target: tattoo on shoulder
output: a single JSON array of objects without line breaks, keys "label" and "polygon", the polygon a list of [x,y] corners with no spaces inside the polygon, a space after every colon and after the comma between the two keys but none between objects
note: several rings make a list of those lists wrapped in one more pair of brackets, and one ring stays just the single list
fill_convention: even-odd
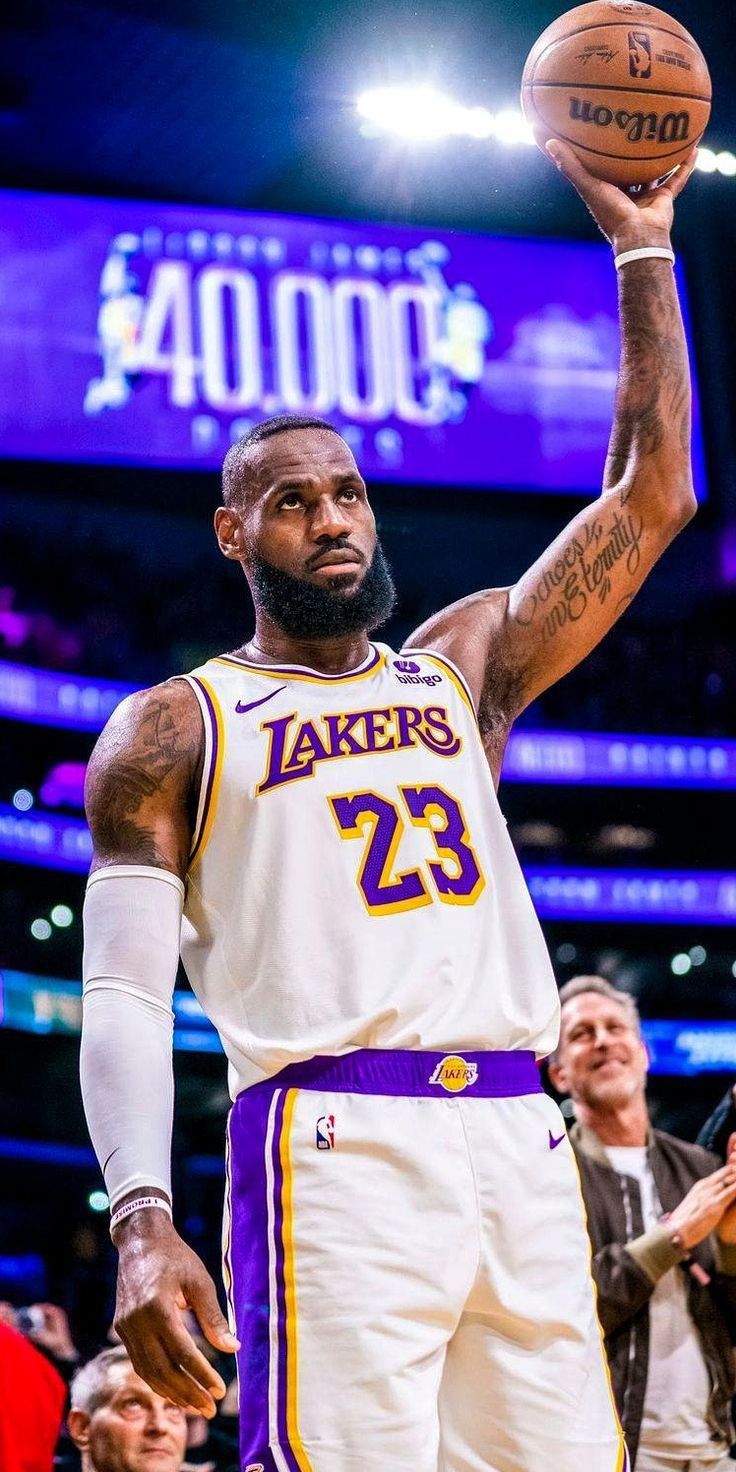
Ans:
[{"label": "tattoo on shoulder", "polygon": [[172,855],[162,853],[157,842],[152,817],[155,812],[155,798],[178,767],[183,790],[195,773],[200,745],[198,733],[181,720],[172,697],[162,690],[149,693],[142,712],[137,713],[124,741],[114,732],[104,733],[89,765],[86,799],[88,817],[98,855],[124,855],[131,861],[164,867],[171,863]]}]

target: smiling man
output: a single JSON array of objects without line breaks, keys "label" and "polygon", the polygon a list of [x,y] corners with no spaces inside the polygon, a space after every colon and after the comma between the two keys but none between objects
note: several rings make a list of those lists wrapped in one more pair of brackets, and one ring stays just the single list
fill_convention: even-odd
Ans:
[{"label": "smiling man", "polygon": [[182,1408],[153,1391],[135,1371],[124,1348],[116,1347],[102,1352],[77,1372],[71,1384],[71,1408],[68,1415],[68,1430],[81,1455],[82,1472],[178,1472],[184,1462],[187,1436],[187,1420]]},{"label": "smiling man", "polygon": [[[120,1256],[116,1324],[139,1373],[160,1393],[211,1417],[225,1387],[187,1333],[181,1310],[189,1304],[212,1345],[239,1352],[242,1468],[255,1472],[537,1472],[622,1472],[627,1458],[601,1351],[575,1167],[558,1109],[541,1091],[537,1061],[557,1043],[558,997],[548,953],[494,792],[510,727],[529,701],[579,663],[613,625],[695,508],[689,460],[690,378],[668,240],[674,202],[694,163],[636,200],[594,178],[559,144],[557,158],[613,244],[619,269],[622,355],[612,442],[601,497],[583,510],[513,586],[478,591],[436,614],[397,652],[370,637],[392,610],[393,592],[364,482],[348,445],[328,422],[284,416],[258,426],[228,452],[215,528],[222,555],[241,566],[254,598],[256,628],[249,642],[122,704],[103,733],[89,766],[87,805],[95,855],[86,897],[82,1077],[87,1116],[113,1208],[111,1231]],[[171,1001],[180,948],[190,981],[227,1052],[232,1097],[224,1267],[235,1339],[219,1310],[213,1281],[172,1225],[169,1153],[172,1114]]]},{"label": "smiling man", "polygon": [[571,1096],[577,1120],[569,1135],[579,1164],[593,1254],[593,1269],[614,1390],[635,1472],[729,1472],[729,1449],[734,1436],[729,1403],[736,1387],[732,1346],[736,1338],[736,1213],[733,1186],[736,1169],[736,1134],[725,1167],[709,1152],[650,1127],[645,1092],[648,1062],[635,1001],[599,976],[580,976],[563,985],[560,1042],[548,1069],[556,1089]]}]

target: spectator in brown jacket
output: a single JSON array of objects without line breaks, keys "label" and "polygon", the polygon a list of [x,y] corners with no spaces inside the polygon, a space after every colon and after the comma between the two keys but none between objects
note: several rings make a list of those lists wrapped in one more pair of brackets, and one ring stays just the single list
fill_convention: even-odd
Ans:
[{"label": "spectator in brown jacket", "polygon": [[555,1089],[572,1097],[576,1119],[569,1137],[578,1161],[592,1247],[592,1266],[616,1401],[635,1472],[735,1472],[728,1452],[734,1438],[729,1409],[735,1383],[732,1345],[736,1340],[736,1134],[729,1139],[726,1166],[707,1151],[650,1127],[646,1099],[647,1056],[634,1000],[599,977],[577,977],[561,988],[562,1020],[560,1043],[548,1070]]}]

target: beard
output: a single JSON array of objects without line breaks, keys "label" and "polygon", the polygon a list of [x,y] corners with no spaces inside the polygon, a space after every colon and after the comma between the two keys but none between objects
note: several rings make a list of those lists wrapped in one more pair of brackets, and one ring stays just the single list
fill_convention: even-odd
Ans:
[{"label": "beard", "polygon": [[396,593],[389,566],[378,541],[371,562],[358,586],[353,588],[354,574],[335,574],[325,586],[319,586],[274,566],[252,550],[248,574],[254,601],[288,636],[295,638],[328,638],[360,632],[371,633],[389,618],[396,604]]}]

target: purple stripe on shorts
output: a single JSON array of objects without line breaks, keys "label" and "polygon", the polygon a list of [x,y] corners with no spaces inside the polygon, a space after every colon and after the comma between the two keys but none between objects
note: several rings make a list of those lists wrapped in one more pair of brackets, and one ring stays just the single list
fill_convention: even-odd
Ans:
[{"label": "purple stripe on shorts", "polygon": [[270,1095],[274,1088],[291,1088],[401,1097],[466,1098],[514,1097],[543,1091],[539,1069],[532,1051],[449,1051],[445,1053],[404,1050],[361,1049],[339,1057],[320,1056],[288,1065],[273,1077],[247,1089],[237,1102],[261,1091]]},{"label": "purple stripe on shorts", "polygon": [[268,1190],[266,1171],[266,1135],[271,1096],[262,1092],[247,1099],[247,1108],[233,1108],[230,1121],[231,1149],[231,1197],[230,1262],[232,1277],[231,1296],[240,1348],[238,1354],[241,1466],[262,1463],[266,1472],[279,1472],[269,1445],[269,1376],[270,1354],[269,1317]]}]

